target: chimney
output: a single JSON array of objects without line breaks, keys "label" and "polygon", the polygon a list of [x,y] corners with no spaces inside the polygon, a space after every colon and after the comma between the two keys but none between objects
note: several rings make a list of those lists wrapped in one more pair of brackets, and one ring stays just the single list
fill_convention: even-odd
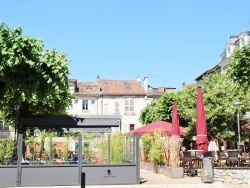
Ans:
[{"label": "chimney", "polygon": [[230,36],[230,42],[235,43],[235,40],[236,42],[239,38],[239,36],[233,35],[234,36]]},{"label": "chimney", "polygon": [[136,81],[139,82],[141,81],[140,76],[138,74]]},{"label": "chimney", "polygon": [[144,82],[143,80],[144,86],[144,90],[147,95],[148,91],[148,77],[144,77]]},{"label": "chimney", "polygon": [[97,81],[100,81],[100,78],[98,74],[97,77]]}]

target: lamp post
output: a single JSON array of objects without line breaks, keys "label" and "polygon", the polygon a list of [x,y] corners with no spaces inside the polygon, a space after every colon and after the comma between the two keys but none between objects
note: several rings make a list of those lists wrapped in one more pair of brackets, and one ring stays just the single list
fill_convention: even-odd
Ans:
[{"label": "lamp post", "polygon": [[17,140],[17,134],[16,136],[17,128],[17,123],[18,115],[18,111],[21,105],[21,104],[17,102],[16,101],[13,105],[15,112],[15,135],[14,140]]},{"label": "lamp post", "polygon": [[240,148],[240,139],[241,141],[240,134],[240,125],[239,118],[240,108],[241,102],[238,98],[234,103],[234,105],[237,109],[237,119],[238,133],[238,143],[237,146],[239,150]]}]

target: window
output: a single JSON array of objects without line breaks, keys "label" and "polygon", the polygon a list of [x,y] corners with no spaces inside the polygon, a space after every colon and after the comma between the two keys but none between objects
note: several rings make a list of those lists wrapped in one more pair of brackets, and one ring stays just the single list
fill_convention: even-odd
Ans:
[{"label": "window", "polygon": [[244,39],[241,39],[241,46],[245,45],[244,44]]},{"label": "window", "polygon": [[135,127],[135,124],[130,124],[130,131],[133,131]]},{"label": "window", "polygon": [[134,112],[134,99],[128,98],[126,99],[125,100],[125,112]]},{"label": "window", "polygon": [[95,100],[91,100],[91,104],[95,104]]},{"label": "window", "polygon": [[228,67],[228,65],[226,65],[223,67],[223,71],[225,71]]},{"label": "window", "polygon": [[75,99],[74,102],[74,104],[78,104],[78,99]]},{"label": "window", "polygon": [[120,112],[119,109],[119,102],[115,102],[115,113],[119,113]]},{"label": "window", "polygon": [[88,110],[88,100],[83,100],[82,103],[82,110]]},{"label": "window", "polygon": [[106,102],[104,105],[104,114],[107,114],[108,112],[108,104]]}]

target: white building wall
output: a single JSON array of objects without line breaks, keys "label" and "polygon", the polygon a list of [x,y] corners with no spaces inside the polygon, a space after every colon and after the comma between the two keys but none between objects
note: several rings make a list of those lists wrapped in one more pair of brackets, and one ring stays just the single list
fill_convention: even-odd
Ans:
[{"label": "white building wall", "polygon": [[[82,114],[93,115],[97,115],[97,101],[96,99],[98,98],[93,97],[81,98],[83,97],[79,97],[77,98],[72,100],[72,104],[68,112],[70,114]],[[88,110],[83,110],[83,100],[88,100]],[[92,102],[92,101],[94,101],[93,105]]]},{"label": "white building wall", "polygon": [[[221,68],[221,73],[223,73],[227,70],[229,63],[230,65],[231,59],[230,61],[226,60],[231,57],[234,52],[236,48],[236,41],[239,40],[239,47],[241,48],[245,45],[250,44],[250,37],[247,32],[243,32],[245,33],[241,33],[238,38],[234,37],[233,37],[229,43],[227,43],[226,47],[221,56],[221,60],[220,64]],[[226,54],[226,58],[224,58],[224,54]]]},{"label": "white building wall", "polygon": [[[130,124],[134,124],[135,125],[135,129],[142,126],[139,120],[141,110],[145,108],[147,104],[148,104],[153,100],[144,96],[100,96],[95,98],[93,97],[84,97],[78,96],[78,98],[72,100],[72,106],[69,110],[68,113],[72,115],[121,115],[122,117],[121,127],[121,131],[122,133],[126,133],[130,131]],[[134,100],[134,111],[132,112],[126,112],[125,109],[125,98],[129,98]],[[88,100],[88,111],[82,110],[82,101],[84,100]],[[115,110],[115,102],[119,103],[119,112],[118,114]],[[111,130],[114,131],[120,131],[117,127]],[[93,100],[95,104],[92,104],[91,100]]]}]

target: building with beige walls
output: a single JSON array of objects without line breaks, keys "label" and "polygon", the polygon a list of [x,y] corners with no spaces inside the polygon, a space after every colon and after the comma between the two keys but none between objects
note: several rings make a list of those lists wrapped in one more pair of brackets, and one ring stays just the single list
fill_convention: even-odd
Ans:
[{"label": "building with beige walls", "polygon": [[238,35],[234,36],[230,36],[230,40],[226,45],[220,56],[220,61],[217,65],[210,69],[206,71],[199,76],[194,80],[198,81],[201,80],[203,76],[211,73],[216,72],[222,73],[226,71],[232,59],[232,55],[234,51],[238,48],[242,48],[245,45],[249,45],[250,43],[250,31],[245,31],[247,32],[243,32]]},{"label": "building with beige walls", "polygon": [[126,133],[137,128],[142,126],[139,120],[141,110],[146,107],[147,104],[150,104],[153,99],[159,99],[164,93],[168,92],[175,91],[176,88],[169,88],[165,87],[155,88],[151,87],[148,83],[148,79],[149,78],[145,77],[142,83],[140,78],[138,77],[134,80],[115,80],[101,79],[98,75],[95,82],[79,82],[75,79],[70,79],[69,81],[71,93],[74,95],[75,99],[73,99],[70,107],[68,113],[73,116],[83,117],[90,117],[90,116],[98,118],[103,117],[116,117],[120,119],[120,127],[113,127],[111,131],[121,131],[122,133]]}]

